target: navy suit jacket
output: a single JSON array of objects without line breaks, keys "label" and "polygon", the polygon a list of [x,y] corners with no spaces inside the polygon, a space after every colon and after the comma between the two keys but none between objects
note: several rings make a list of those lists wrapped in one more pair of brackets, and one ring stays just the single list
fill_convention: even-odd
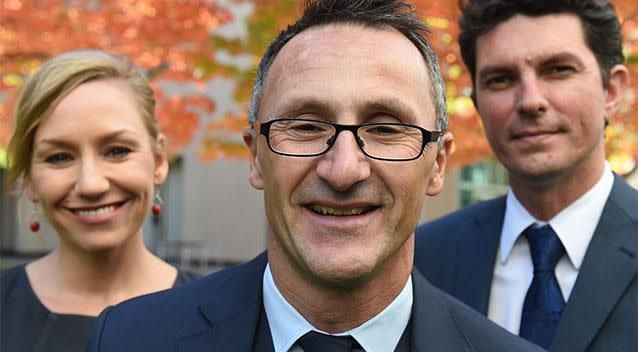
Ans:
[{"label": "navy suit jacket", "polygon": [[[106,310],[99,316],[87,351],[96,352],[150,351],[154,352],[171,351],[253,351],[258,322],[262,309],[262,278],[267,260],[266,255],[262,254],[250,262],[211,275],[181,287],[133,299]],[[540,350],[506,331],[466,306],[433,287],[415,270],[413,274],[414,298],[412,312],[412,332],[411,351],[442,351],[451,352],[460,351],[485,352],[536,351]]]},{"label": "navy suit jacket", "polygon": [[[636,256],[638,240],[638,191],[632,188],[620,177],[615,175],[613,187],[587,251],[572,292],[569,298],[550,351],[588,352],[638,351],[638,285],[637,280],[638,260]],[[500,240],[506,203],[504,196],[465,208],[430,223],[417,227],[415,265],[432,284],[449,293],[483,314],[487,314],[494,267]]]}]

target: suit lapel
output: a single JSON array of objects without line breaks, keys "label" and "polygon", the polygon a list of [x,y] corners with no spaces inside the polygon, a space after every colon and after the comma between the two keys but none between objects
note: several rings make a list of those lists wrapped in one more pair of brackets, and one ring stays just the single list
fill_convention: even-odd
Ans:
[{"label": "suit lapel", "polygon": [[410,351],[416,352],[466,350],[467,346],[463,344],[464,338],[459,333],[457,325],[452,319],[448,310],[449,302],[444,299],[442,294],[436,294],[436,290],[420,273],[417,269],[413,269],[412,273],[413,291],[413,302],[411,320],[412,320],[411,333],[411,346]]},{"label": "suit lapel", "polygon": [[245,270],[236,273],[230,278],[216,287],[211,287],[211,295],[216,298],[212,301],[199,304],[198,308],[210,325],[208,329],[184,338],[179,341],[177,350],[181,352],[200,351],[252,351],[255,334],[262,305],[262,278],[267,260],[266,254],[262,254],[246,266]]},{"label": "suit lapel", "polygon": [[498,251],[505,209],[505,197],[500,197],[485,204],[485,208],[480,210],[472,225],[465,236],[459,236],[457,244],[457,262],[462,264],[458,265],[458,269],[455,275],[455,288],[453,292],[456,297],[482,314],[486,315],[488,307],[495,260]]},{"label": "suit lapel", "polygon": [[638,193],[617,176],[615,182],[587,251],[576,281],[557,331],[552,350],[563,350],[584,351],[594,338],[609,314],[635,276],[638,266],[636,255],[637,241],[636,232],[638,209],[636,198]]}]

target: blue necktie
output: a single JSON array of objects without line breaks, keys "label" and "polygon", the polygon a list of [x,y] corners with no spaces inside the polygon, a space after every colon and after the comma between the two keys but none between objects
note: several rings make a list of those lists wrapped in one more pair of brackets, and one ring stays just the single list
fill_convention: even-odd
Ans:
[{"label": "blue necktie", "polygon": [[544,348],[549,349],[565,305],[564,299],[555,275],[555,266],[566,251],[553,229],[548,225],[537,227],[533,225],[524,231],[529,243],[530,251],[534,266],[534,273],[533,280],[529,288],[524,302],[519,335],[524,338]]},{"label": "blue necktie", "polygon": [[351,336],[337,336],[324,334],[314,331],[310,331],[297,340],[297,344],[302,348],[304,352],[352,352],[356,348],[360,349],[360,347],[356,340]]}]

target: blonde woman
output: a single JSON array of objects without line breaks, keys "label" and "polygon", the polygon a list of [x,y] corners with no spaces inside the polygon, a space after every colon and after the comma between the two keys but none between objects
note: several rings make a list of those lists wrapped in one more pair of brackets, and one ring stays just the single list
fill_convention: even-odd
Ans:
[{"label": "blonde woman", "polygon": [[195,274],[180,271],[149,252],[143,242],[142,224],[152,205],[155,190],[167,177],[168,165],[164,148],[165,140],[154,117],[154,97],[146,77],[127,58],[100,51],[76,51],[57,56],[45,63],[24,85],[16,108],[15,131],[10,142],[8,186],[13,188],[19,179],[22,189],[56,231],[60,244],[47,255],[26,265],[3,271],[0,277],[0,351],[83,351],[96,316],[106,307],[136,296],[170,288],[193,279]]}]

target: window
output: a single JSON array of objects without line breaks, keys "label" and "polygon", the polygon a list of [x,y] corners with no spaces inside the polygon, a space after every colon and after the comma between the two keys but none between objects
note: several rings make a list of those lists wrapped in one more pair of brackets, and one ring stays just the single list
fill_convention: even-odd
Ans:
[{"label": "window", "polygon": [[461,172],[459,185],[460,201],[460,206],[462,207],[484,200],[503,195],[507,192],[508,186],[508,180],[507,171],[497,160],[488,160],[466,167]]}]

